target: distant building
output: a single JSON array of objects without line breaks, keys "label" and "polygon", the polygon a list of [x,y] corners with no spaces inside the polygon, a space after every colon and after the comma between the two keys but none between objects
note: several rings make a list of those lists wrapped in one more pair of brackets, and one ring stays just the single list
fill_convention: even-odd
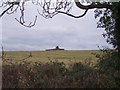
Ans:
[{"label": "distant building", "polygon": [[60,46],[56,46],[56,48],[52,49],[46,49],[46,51],[57,50],[65,50],[58,47]]}]

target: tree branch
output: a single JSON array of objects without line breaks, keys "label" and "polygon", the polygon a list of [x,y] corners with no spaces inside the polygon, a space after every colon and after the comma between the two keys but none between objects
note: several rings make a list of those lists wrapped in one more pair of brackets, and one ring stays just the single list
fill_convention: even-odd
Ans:
[{"label": "tree branch", "polygon": [[84,16],[85,16],[88,11],[88,9],[86,9],[84,13],[82,15],[76,16],[73,15],[65,12],[59,11],[57,12],[60,13],[65,14],[72,17],[76,18],[80,18]]},{"label": "tree branch", "polygon": [[103,8],[111,9],[112,7],[112,5],[105,3],[96,2],[92,2],[92,4],[85,6],[87,5],[82,5],[79,0],[74,0],[77,7],[81,9],[89,9],[100,8],[98,9]]},{"label": "tree branch", "polygon": [[[60,13],[76,18],[80,18],[86,15],[89,9],[93,9],[96,8],[100,9],[104,8],[108,9],[112,9],[112,4],[109,2],[94,2],[91,0],[90,0],[89,5],[84,5],[84,4],[79,1],[81,0],[74,0],[76,6],[80,9],[85,10],[85,11],[82,15],[76,16],[72,14],[69,13],[69,11],[70,11],[73,4],[68,0],[56,0],[53,4],[52,0],[41,0],[41,2],[38,2],[38,0],[16,0],[12,2],[9,1],[11,0],[6,0],[6,2],[3,2],[2,0],[2,5],[0,7],[5,8],[3,12],[0,15],[0,19],[5,13],[7,14],[11,14],[18,10],[19,9],[21,15],[20,15],[19,19],[14,18],[20,23],[20,24],[26,27],[30,27],[30,28],[34,26],[36,22],[37,18],[37,16],[36,16],[34,21],[29,23],[30,24],[26,23],[25,18],[25,5],[26,7],[25,3],[28,1],[32,1],[33,4],[38,5],[43,9],[39,9],[42,11],[40,13],[38,9],[38,12],[39,14],[46,18],[51,18],[59,13]],[[14,6],[17,5],[17,7]],[[86,1],[88,0],[84,0]]]},{"label": "tree branch", "polygon": [[[36,16],[34,21],[29,23],[28,25],[24,24],[27,22],[24,22],[20,20],[20,22],[16,17],[15,19],[22,25],[26,27],[32,28],[30,27],[32,27],[36,24],[37,18],[37,16]],[[24,17],[23,16],[23,18],[24,18]]]},{"label": "tree branch", "polygon": [[[4,4],[9,5],[11,5],[9,7],[0,14],[0,18],[8,11],[12,8],[15,6],[13,5],[19,5],[19,2],[8,2]],[[3,7],[3,4],[2,5]]]},{"label": "tree branch", "polygon": [[5,10],[0,14],[0,18],[10,9],[15,5],[13,3],[10,7]]}]

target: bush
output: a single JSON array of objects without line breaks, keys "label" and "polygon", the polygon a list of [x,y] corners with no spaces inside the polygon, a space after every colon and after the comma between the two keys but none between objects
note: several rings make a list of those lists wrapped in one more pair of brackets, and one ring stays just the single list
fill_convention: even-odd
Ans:
[{"label": "bush", "polygon": [[85,65],[83,65],[80,61],[79,63],[75,63],[71,65],[70,64],[69,71],[69,77],[71,77],[71,79],[77,81],[77,80],[81,80],[91,72],[92,70],[89,66]]},{"label": "bush", "polygon": [[66,71],[66,67],[65,69],[64,63],[53,62],[49,63],[41,64],[42,63],[37,63],[37,62],[31,65],[31,64],[27,62],[23,62],[17,65],[3,65],[3,79],[2,77],[3,85],[2,83],[4,89],[5,88],[14,88],[19,87],[26,88],[30,87],[28,88],[41,87],[43,88],[48,87],[56,87],[60,86],[61,88],[60,84],[62,85],[64,81],[67,81],[63,79],[65,79],[64,74]]},{"label": "bush", "polygon": [[92,71],[89,75],[85,77],[83,83],[82,84],[84,88],[116,88],[117,87],[115,82],[113,78],[105,74],[105,73],[98,70],[93,70],[95,71]]},{"label": "bush", "polygon": [[7,64],[3,65],[3,75],[2,82],[3,88],[103,88],[103,87],[107,88],[116,87],[115,84],[114,80],[108,75],[103,72],[100,71],[90,67],[88,65],[80,63],[75,63],[70,65],[69,68],[66,68],[64,63],[63,62],[59,62],[55,61],[56,62],[42,63],[37,62],[33,63],[29,63],[24,61],[22,63],[18,64]]},{"label": "bush", "polygon": [[105,50],[107,51],[103,50],[103,54],[102,55],[98,55],[99,57],[99,61],[97,65],[98,69],[102,71],[109,76],[111,76],[115,81],[118,87],[120,86],[120,80],[119,82],[120,78],[120,75],[119,77],[120,71],[120,61],[119,63],[120,57],[119,58],[118,53],[114,50]]}]

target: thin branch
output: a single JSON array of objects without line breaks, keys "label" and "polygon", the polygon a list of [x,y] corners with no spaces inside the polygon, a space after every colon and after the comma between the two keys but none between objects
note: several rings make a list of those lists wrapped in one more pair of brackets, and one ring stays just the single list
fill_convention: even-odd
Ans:
[{"label": "thin branch", "polygon": [[31,27],[35,26],[37,20],[37,16],[36,15],[34,22],[33,23],[31,22],[27,25],[25,25],[26,22],[19,21],[17,18],[15,18],[20,24],[26,27],[32,28]]},{"label": "thin branch", "polygon": [[12,14],[12,13],[16,12],[19,6],[18,6],[13,10],[14,5],[11,9],[12,9],[11,12],[7,12],[7,14]]},{"label": "thin branch", "polygon": [[84,13],[82,15],[76,16],[72,15],[72,14],[60,11],[57,12],[59,13],[66,14],[66,15],[76,18],[80,18],[84,16],[85,16],[89,9],[86,9]]},{"label": "thin branch", "polygon": [[2,60],[6,59],[5,58],[5,55],[4,48],[1,44],[2,50]]},{"label": "thin branch", "polygon": [[0,14],[0,18],[7,12],[15,6],[13,5],[19,5],[19,2],[8,2],[6,3],[3,2],[2,6],[0,7],[4,6],[5,3],[5,7],[8,5],[11,5],[9,7]]},{"label": "thin branch", "polygon": [[10,7],[5,10],[0,14],[0,18],[10,9],[15,5],[13,3]]},{"label": "thin branch", "polygon": [[23,60],[25,60],[31,57],[32,57],[32,52],[30,52],[30,53],[27,57],[22,59]]}]

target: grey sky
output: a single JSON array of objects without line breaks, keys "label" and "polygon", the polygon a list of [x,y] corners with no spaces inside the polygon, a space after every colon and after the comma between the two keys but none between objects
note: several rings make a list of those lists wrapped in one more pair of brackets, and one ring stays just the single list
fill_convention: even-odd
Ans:
[{"label": "grey sky", "polygon": [[[102,34],[104,31],[104,30],[96,28],[96,24],[97,20],[95,20],[93,10],[90,10],[85,17],[78,19],[77,19],[60,14],[56,16],[51,19],[46,19],[39,15],[38,14],[38,19],[36,25],[32,28],[27,28],[23,26],[22,26],[14,19],[16,16],[17,18],[19,13],[11,15],[5,15],[2,19],[2,40],[4,47],[5,50],[44,50],[49,48],[53,48],[58,45],[62,48],[69,50],[75,50],[80,49],[78,50],[98,49],[97,45],[104,46],[109,46],[109,47],[111,46],[107,44],[105,40],[102,36]],[[35,15],[37,14],[37,11],[34,11],[32,8],[30,12],[28,9],[27,18],[26,16],[27,21],[33,20]],[[77,9],[74,8],[71,13],[78,14],[83,13]],[[30,13],[33,12],[32,14]],[[29,8],[31,8],[30,6]]]}]

